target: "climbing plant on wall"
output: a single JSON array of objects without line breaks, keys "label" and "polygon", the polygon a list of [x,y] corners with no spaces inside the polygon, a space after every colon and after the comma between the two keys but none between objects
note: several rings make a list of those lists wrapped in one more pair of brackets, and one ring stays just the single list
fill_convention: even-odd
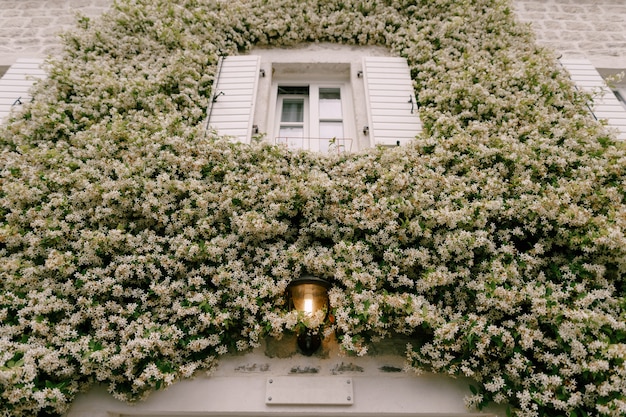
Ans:
[{"label": "climbing plant on wall", "polygon": [[[624,276],[626,269],[625,152],[587,112],[587,96],[577,93],[550,53],[535,46],[528,28],[516,23],[508,1],[500,0],[232,0],[118,0],[101,19],[80,18],[64,39],[64,52],[48,62],[49,77],[34,90],[35,100],[0,129],[0,396],[3,409],[11,416],[63,414],[78,392],[100,382],[121,400],[136,401],[200,370],[212,370],[222,354],[253,348],[267,335],[278,336],[298,325],[297,318],[284,308],[283,293],[291,278],[305,270],[332,282],[331,306],[335,320],[330,326],[346,351],[363,356],[371,342],[398,334],[408,335],[407,360],[413,368],[475,379],[469,408],[504,402],[519,416],[622,416],[626,411],[626,306]],[[264,144],[238,145],[204,130],[203,122],[219,55],[245,54],[253,46],[291,47],[308,41],[383,46],[409,61],[424,131],[410,146],[326,157]]]}]

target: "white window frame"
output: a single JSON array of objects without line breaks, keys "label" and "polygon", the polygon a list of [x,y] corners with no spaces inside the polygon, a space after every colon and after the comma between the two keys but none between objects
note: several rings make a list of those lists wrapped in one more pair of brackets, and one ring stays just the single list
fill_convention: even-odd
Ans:
[{"label": "white window frame", "polygon": [[[303,133],[303,137],[310,137],[310,127],[311,121],[310,112],[310,86],[308,95],[300,94],[277,94],[276,110],[275,111],[275,132],[274,137],[280,136],[280,130],[283,125],[291,123],[295,125],[296,122],[282,122],[282,114],[283,104],[285,100],[303,100],[303,119],[302,123]],[[287,87],[305,87],[302,85],[292,86],[290,85]]]},{"label": "white window frame", "polygon": [[[302,149],[325,152],[321,142],[319,128],[319,90],[325,88],[337,88],[340,92],[342,110],[343,138],[336,138],[337,145],[336,149],[342,152],[351,151],[352,145],[357,139],[356,135],[353,98],[351,86],[348,81],[337,81],[320,79],[313,74],[309,79],[281,79],[272,81],[269,126],[268,132],[271,134],[271,138],[276,144],[279,137],[282,111],[282,103],[284,99],[304,97],[300,95],[278,95],[278,87],[309,87],[308,99],[305,99],[304,114],[304,139]],[[318,141],[318,143],[307,142],[307,138],[311,141]]]}]

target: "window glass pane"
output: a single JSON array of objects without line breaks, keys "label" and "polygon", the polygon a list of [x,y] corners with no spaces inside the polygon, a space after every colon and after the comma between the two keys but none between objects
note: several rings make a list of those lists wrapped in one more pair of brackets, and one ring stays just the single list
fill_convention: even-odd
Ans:
[{"label": "window glass pane", "polygon": [[342,112],[340,90],[339,88],[320,88],[319,93],[319,115],[320,119],[327,119],[342,120]]},{"label": "window glass pane", "polygon": [[304,133],[303,128],[301,127],[295,127],[281,126],[279,132],[279,137],[284,138],[302,138]]},{"label": "window glass pane", "polygon": [[320,121],[320,138],[330,139],[335,138],[343,138],[343,123],[340,121],[335,122],[335,121],[330,122],[326,121]]},{"label": "window glass pane", "polygon": [[317,144],[318,149],[314,150],[324,153],[327,153],[332,142],[334,142],[334,146],[338,146],[339,142],[343,142],[344,133],[343,132],[343,123],[340,121],[320,121],[319,126],[320,139]]},{"label": "window glass pane", "polygon": [[303,95],[308,96],[309,94],[309,86],[278,86],[278,94],[281,95]]},{"label": "window glass pane", "polygon": [[284,145],[291,149],[304,149],[305,145],[304,131],[302,127],[289,127],[281,126],[279,132],[279,136],[276,143]]},{"label": "window glass pane", "polygon": [[329,99],[338,100],[341,98],[340,95],[340,89],[338,88],[320,88],[319,95],[320,95],[320,99]]},{"label": "window glass pane", "polygon": [[281,118],[281,122],[292,123],[302,123],[304,119],[304,100],[300,99],[284,99],[283,102]]}]

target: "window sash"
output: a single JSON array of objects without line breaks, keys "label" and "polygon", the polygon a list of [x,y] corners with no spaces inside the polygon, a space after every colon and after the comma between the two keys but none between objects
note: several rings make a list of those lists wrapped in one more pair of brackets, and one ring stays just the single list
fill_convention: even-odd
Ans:
[{"label": "window sash", "polygon": [[[333,145],[340,143],[345,148],[345,136],[346,130],[344,121],[345,107],[351,104],[346,102],[344,88],[341,83],[309,83],[305,84],[278,84],[276,90],[277,94],[276,111],[276,141],[295,149],[305,149],[325,153],[329,152]],[[304,112],[301,116],[298,112],[299,108]],[[295,103],[303,103],[299,105]]]}]

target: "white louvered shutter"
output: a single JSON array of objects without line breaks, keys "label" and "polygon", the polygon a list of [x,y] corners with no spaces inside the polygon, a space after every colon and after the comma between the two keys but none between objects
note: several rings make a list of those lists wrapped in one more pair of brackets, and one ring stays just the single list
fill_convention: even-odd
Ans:
[{"label": "white louvered shutter", "polygon": [[585,92],[593,94],[592,112],[597,119],[607,121],[608,126],[616,130],[618,140],[626,140],[626,111],[614,94],[606,84],[604,80],[589,60],[581,58],[562,58],[560,61],[562,65],[569,73],[571,78],[579,89]]},{"label": "white louvered shutter", "polygon": [[25,103],[31,100],[29,90],[37,79],[45,78],[45,72],[41,67],[43,60],[39,59],[18,59],[7,71],[0,79],[0,123],[8,116],[13,109],[18,107],[21,103]]},{"label": "white louvered shutter", "polygon": [[254,112],[260,67],[260,56],[248,55],[246,56],[231,56],[223,58],[216,73],[216,81],[213,91],[213,98],[207,111],[208,125],[216,130],[221,135],[231,136],[241,142],[250,142]]},{"label": "white louvered shutter", "polygon": [[365,57],[363,63],[364,80],[369,124],[369,132],[373,145],[380,145],[391,146],[402,145],[412,140],[421,132],[422,128],[418,113],[410,72],[407,62],[404,58],[396,57]]}]

